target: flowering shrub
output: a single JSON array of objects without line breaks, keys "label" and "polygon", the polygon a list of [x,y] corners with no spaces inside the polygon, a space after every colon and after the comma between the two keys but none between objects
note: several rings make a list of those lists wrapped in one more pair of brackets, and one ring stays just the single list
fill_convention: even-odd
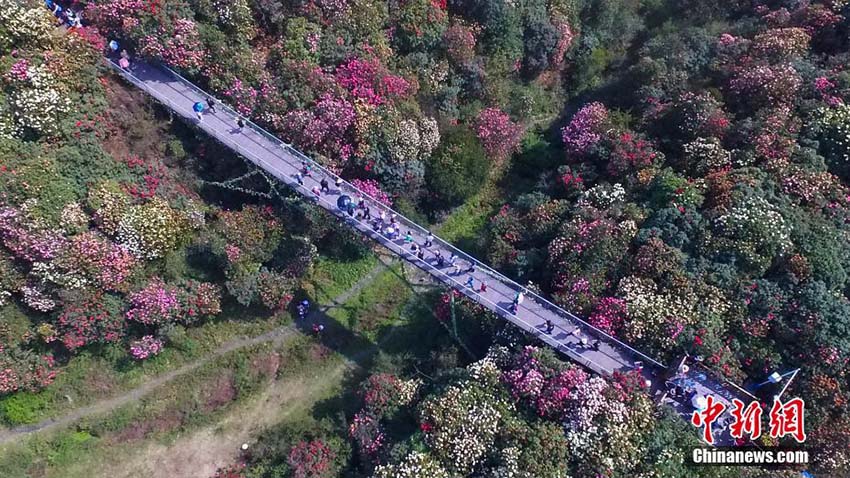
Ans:
[{"label": "flowering shrub", "polygon": [[625,321],[627,316],[627,309],[625,301],[621,299],[613,297],[604,297],[594,305],[592,313],[589,315],[588,320],[591,324],[609,334],[616,335]]},{"label": "flowering shrub", "polygon": [[479,463],[493,444],[502,416],[500,410],[505,406],[487,390],[471,382],[462,382],[448,388],[441,394],[425,401],[420,408],[420,422],[426,427],[425,438],[433,453],[458,473],[466,475]]},{"label": "flowering shrub", "polygon": [[20,390],[37,391],[51,384],[54,380],[56,375],[54,358],[50,355],[38,355],[34,353],[16,349],[4,350],[0,346],[0,395],[12,393]]},{"label": "flowering shrub", "polygon": [[465,63],[473,58],[475,54],[476,38],[473,29],[460,23],[455,23],[448,27],[444,33],[443,38],[446,45],[446,50],[450,59],[457,64],[461,64]]},{"label": "flowering shrub", "polygon": [[138,360],[143,360],[157,355],[163,350],[163,342],[160,340],[150,335],[146,335],[140,339],[132,341],[130,344],[130,352],[133,357]]},{"label": "flowering shrub", "polygon": [[727,237],[736,241],[736,249],[742,258],[753,264],[769,263],[776,255],[790,248],[790,233],[785,220],[776,207],[761,197],[750,197],[735,205],[728,213],[718,217],[716,224],[720,233]]},{"label": "flowering shrub", "polygon": [[0,51],[7,52],[15,45],[21,44],[32,45],[43,45],[50,42],[50,34],[54,27],[54,23],[51,13],[40,5],[36,5],[29,8],[16,2],[7,2],[0,9],[0,25],[4,25],[0,32]]},{"label": "flowering shrub", "polygon": [[803,28],[783,28],[771,29],[757,35],[753,38],[752,48],[755,53],[761,57],[765,57],[781,59],[800,56],[807,51],[811,37]]},{"label": "flowering shrub", "polygon": [[671,351],[685,326],[696,322],[695,307],[699,300],[691,294],[678,291],[659,291],[657,286],[651,279],[629,276],[619,282],[619,292],[628,310],[628,319],[625,324],[624,335],[628,340],[637,342],[664,353]]},{"label": "flowering shrub", "polygon": [[388,102],[392,102],[395,98],[406,96],[410,91],[410,85],[404,78],[390,74],[377,58],[366,60],[354,57],[337,67],[336,74],[337,81],[356,98],[360,98],[373,105],[381,105]]},{"label": "flowering shrub", "polygon": [[116,342],[123,338],[125,325],[124,319],[114,298],[109,297],[105,298],[102,294],[96,294],[78,302],[66,304],[57,320],[57,332],[62,343],[71,351],[92,343],[105,343]]},{"label": "flowering shrub", "polygon": [[621,176],[629,172],[636,171],[647,168],[653,165],[659,157],[659,153],[655,151],[652,144],[648,141],[628,132],[621,134],[614,140],[607,169],[609,173],[614,176]]},{"label": "flowering shrub", "polygon": [[352,422],[349,427],[349,435],[356,443],[361,454],[365,457],[373,461],[377,461],[381,452],[386,444],[386,435],[377,417],[370,413],[365,411],[359,411],[354,417]]},{"label": "flowering shrub", "polygon": [[822,140],[827,159],[841,172],[846,172],[850,163],[850,105],[842,104],[830,108],[822,107],[817,110],[812,123],[812,127]]},{"label": "flowering shrub", "polygon": [[160,60],[173,67],[189,70],[197,70],[203,65],[205,54],[196,23],[188,18],[179,18],[168,27],[161,23],[156,34],[144,36],[140,42],[140,51],[145,55]]},{"label": "flowering shrub", "polygon": [[263,269],[257,275],[257,290],[260,298],[264,306],[275,311],[285,310],[288,306],[293,297],[292,293],[294,289],[293,279],[280,273]]},{"label": "flowering shrub", "polygon": [[63,258],[63,262],[72,270],[78,271],[97,283],[101,289],[113,291],[123,291],[126,286],[126,282],[134,270],[138,262],[135,256],[124,246],[113,243],[93,232],[85,232],[72,238],[66,253]]},{"label": "flowering shrub", "polygon": [[331,466],[335,458],[335,453],[324,442],[317,440],[307,442],[305,441],[300,442],[291,449],[287,459],[287,462],[293,471],[293,478],[329,478],[334,475],[334,471]]},{"label": "flowering shrub", "polygon": [[486,152],[498,160],[505,158],[518,149],[523,130],[521,126],[511,121],[508,115],[497,108],[487,108],[478,113],[475,126],[476,132]]},{"label": "flowering shrub", "polygon": [[731,91],[743,101],[756,107],[773,106],[791,103],[802,83],[799,75],[792,65],[785,63],[774,65],[758,65],[742,68],[729,84]]},{"label": "flowering shrub", "polygon": [[350,155],[350,134],[356,118],[356,113],[352,104],[343,98],[337,98],[330,94],[324,94],[311,110],[296,110],[289,113],[283,118],[283,127],[289,137],[294,138],[300,146],[322,152],[334,157],[339,156],[344,160]]},{"label": "flowering shrub", "polygon": [[178,314],[179,305],[176,288],[168,286],[156,277],[144,288],[130,296],[131,309],[126,312],[126,319],[150,325],[162,324],[175,320]]},{"label": "flowering shrub", "polygon": [[71,112],[71,100],[63,90],[62,86],[56,79],[54,74],[50,72],[46,64],[36,66],[29,66],[24,75],[20,66],[10,75],[13,81],[13,86],[6,100],[10,111],[17,126],[13,128],[22,131],[31,131],[37,135],[56,135],[59,131],[59,125],[62,119]]},{"label": "flowering shrub", "polygon": [[584,106],[574,115],[569,124],[562,129],[562,138],[568,153],[576,155],[581,155],[585,154],[602,139],[608,118],[608,110],[602,103],[595,102]]},{"label": "flowering shrub", "polygon": [[401,463],[393,465],[381,465],[376,467],[372,478],[450,478],[449,473],[441,466],[439,462],[429,455],[421,452],[410,452]]},{"label": "flowering shrub", "polygon": [[124,246],[137,257],[141,259],[158,259],[176,247],[188,231],[189,225],[188,219],[171,207],[163,199],[155,198],[148,203],[132,206],[121,219],[117,226],[116,236],[118,242]]},{"label": "flowering shrub", "polygon": [[368,180],[354,179],[350,181],[353,186],[367,194],[382,204],[391,207],[392,205],[392,200],[388,194],[381,190],[377,182],[373,180]]}]

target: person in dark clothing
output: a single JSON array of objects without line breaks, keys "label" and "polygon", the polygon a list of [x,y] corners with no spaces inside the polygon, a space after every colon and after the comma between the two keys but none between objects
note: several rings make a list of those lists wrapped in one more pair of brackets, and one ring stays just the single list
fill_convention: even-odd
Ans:
[{"label": "person in dark clothing", "polygon": [[365,206],[364,209],[364,219],[369,220],[371,219],[371,209],[367,206]]},{"label": "person in dark clothing", "polygon": [[323,192],[329,193],[330,192],[329,183],[326,178],[322,178],[320,182],[320,190]]},{"label": "person in dark clothing", "polygon": [[423,248],[419,248],[417,254],[417,258],[420,260],[424,260],[424,250]]},{"label": "person in dark clothing", "polygon": [[238,118],[237,121],[238,131],[241,133],[245,125],[245,124],[242,118]]},{"label": "person in dark clothing", "polygon": [[213,113],[217,113],[215,108],[216,102],[214,98],[210,97],[207,98],[207,103],[209,111]]},{"label": "person in dark clothing", "polygon": [[595,351],[599,351],[600,341],[600,340],[596,339],[592,344],[591,348]]},{"label": "person in dark clothing", "polygon": [[551,335],[554,329],[554,323],[550,320],[552,319],[547,319],[545,323],[545,330],[547,334]]}]

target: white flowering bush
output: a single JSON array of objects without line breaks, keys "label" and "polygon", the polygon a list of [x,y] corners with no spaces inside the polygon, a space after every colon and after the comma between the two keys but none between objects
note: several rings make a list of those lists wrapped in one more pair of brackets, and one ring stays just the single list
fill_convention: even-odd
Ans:
[{"label": "white flowering bush", "polygon": [[653,409],[651,401],[644,394],[621,395],[611,384],[600,377],[596,376],[580,384],[570,392],[570,411],[565,425],[567,438],[573,460],[578,463],[580,468],[592,473],[610,470],[616,470],[621,473],[634,468],[640,461],[644,452],[640,438],[651,426]]},{"label": "white flowering bush", "polygon": [[732,240],[732,245],[737,253],[749,263],[766,267],[775,256],[791,248],[790,228],[776,207],[760,196],[754,196],[745,199],[730,209],[728,213],[721,216],[716,220],[716,227],[721,235]]},{"label": "white flowering bush", "polygon": [[415,121],[410,119],[400,121],[392,126],[388,132],[386,139],[387,148],[394,161],[402,163],[417,159],[420,147],[420,137],[419,130]]},{"label": "white flowering bush", "polygon": [[483,459],[494,443],[502,416],[500,410],[508,406],[486,389],[472,382],[464,381],[447,389],[443,394],[430,398],[423,403],[420,411],[422,427],[425,431],[426,441],[435,455],[455,472],[464,475],[472,471]]},{"label": "white flowering bush", "polygon": [[440,135],[437,121],[433,118],[427,117],[420,120],[419,125],[420,148],[419,153],[419,159],[424,160],[429,157],[439,144],[440,140]]},{"label": "white flowering bush", "polygon": [[645,344],[659,351],[669,351],[673,349],[676,339],[686,325],[690,325],[696,322],[694,306],[698,299],[690,292],[681,292],[659,291],[653,279],[631,276],[621,280],[619,286],[619,294],[625,301],[629,315],[623,331],[628,340]]},{"label": "white flowering bush", "polygon": [[684,158],[688,166],[701,173],[706,173],[713,170],[720,170],[726,168],[731,167],[731,156],[730,152],[724,149],[719,139],[713,137],[707,138],[700,137],[693,141],[683,145]]},{"label": "white flowering bush", "polygon": [[616,183],[612,185],[602,184],[593,187],[585,191],[579,201],[582,204],[588,204],[598,209],[606,209],[616,204],[620,204],[625,200],[626,192],[622,184]]},{"label": "white flowering bush", "polygon": [[824,141],[827,152],[827,159],[835,163],[846,167],[850,161],[850,105],[846,104],[840,104],[833,107],[822,107],[817,110],[813,116],[814,119],[811,125],[815,131],[819,133],[820,138]]},{"label": "white flowering bush", "polygon": [[179,212],[174,210],[163,200],[158,197],[145,204],[132,206],[129,210],[121,219],[117,228],[117,241],[124,246],[135,256],[141,259],[154,259],[162,257],[169,251],[175,248],[188,228],[188,224],[185,218]]},{"label": "white flowering bush", "polygon": [[419,452],[410,452],[401,463],[394,465],[385,465],[377,466],[374,471],[373,478],[449,478],[449,474],[434,458],[427,454]]},{"label": "white flowering bush", "polygon": [[14,1],[4,1],[0,6],[0,52],[4,52],[16,45],[22,44],[29,45],[48,45],[51,39],[50,33],[54,28],[53,18],[49,11],[40,5],[36,5],[31,8],[26,8]]},{"label": "white flowering bush", "polygon": [[71,111],[71,100],[61,90],[61,86],[44,64],[39,66],[30,66],[27,71],[27,79],[23,81],[15,81],[7,99],[8,107],[17,126],[16,131],[31,130],[40,135],[54,135],[58,132],[59,121]]}]

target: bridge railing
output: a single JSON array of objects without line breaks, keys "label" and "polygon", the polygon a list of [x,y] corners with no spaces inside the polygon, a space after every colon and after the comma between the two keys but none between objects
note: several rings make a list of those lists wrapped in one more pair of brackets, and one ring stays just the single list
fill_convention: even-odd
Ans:
[{"label": "bridge railing", "polygon": [[[444,249],[452,252],[461,259],[473,264],[480,270],[484,271],[496,281],[506,284],[516,293],[522,291],[526,298],[544,308],[593,333],[607,342],[615,344],[643,360],[660,368],[665,368],[664,364],[623,342],[546,299],[531,289],[518,283],[446,241],[434,235],[434,242]],[[299,160],[307,163],[327,176],[336,180],[339,176],[311,158],[269,132],[209,93],[201,89],[172,69],[162,66],[185,86],[194,91],[203,100],[213,97],[216,101],[216,107],[235,119],[241,119],[247,127]],[[426,235],[432,233],[417,223],[378,201],[377,199],[358,189],[343,179],[343,186],[346,190],[354,192],[371,201],[373,209],[386,212],[388,216],[394,214],[409,229],[418,231],[419,234]],[[239,146],[237,142],[217,135],[218,139],[230,145],[241,154],[252,157],[252,161],[262,163],[266,169],[277,170],[274,166]],[[143,81],[107,58],[107,63],[120,74],[145,91],[150,90]],[[476,295],[473,299],[479,301],[486,301],[496,310],[525,324],[530,331],[536,330],[532,325],[513,314],[502,306],[482,296]],[[427,263],[433,272],[458,289],[469,295],[464,285],[451,276],[434,267],[426,261],[419,261]],[[177,111],[188,111],[187,117],[193,116],[191,105],[176,105],[166,99],[167,106]],[[297,189],[305,189],[308,196],[311,192],[302,187],[279,171],[278,178]],[[370,231],[369,225],[358,221]],[[335,203],[329,209],[335,210]]]}]

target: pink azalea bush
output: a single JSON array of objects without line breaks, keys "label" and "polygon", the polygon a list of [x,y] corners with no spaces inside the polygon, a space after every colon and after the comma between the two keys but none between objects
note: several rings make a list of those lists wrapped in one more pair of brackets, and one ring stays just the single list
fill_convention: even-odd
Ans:
[{"label": "pink azalea bush", "polygon": [[173,67],[190,70],[195,70],[202,66],[206,55],[199,34],[196,23],[189,19],[182,18],[174,21],[173,28],[167,28],[164,24],[160,26],[155,35],[145,36],[140,42],[140,49],[144,55],[159,59]]},{"label": "pink azalea bush", "polygon": [[523,131],[522,125],[512,122],[509,116],[498,108],[486,108],[480,112],[475,122],[475,129],[478,137],[487,154],[502,160],[517,150]]},{"label": "pink azalea bush", "polygon": [[143,360],[157,355],[163,350],[163,342],[151,335],[147,335],[130,343],[130,352],[133,357],[138,360]]},{"label": "pink azalea bush", "polygon": [[179,307],[176,288],[168,286],[158,278],[153,278],[146,287],[130,296],[131,309],[126,312],[126,319],[149,325],[153,325],[170,322],[176,318]]},{"label": "pink azalea bush", "polygon": [[604,297],[594,305],[593,310],[587,319],[591,324],[609,334],[615,335],[624,322],[627,316],[627,308],[624,300],[613,297]]},{"label": "pink azalea bush", "polygon": [[354,179],[350,181],[353,186],[362,191],[383,204],[390,207],[392,206],[392,200],[390,196],[381,189],[377,181],[369,179],[364,180],[358,179]]},{"label": "pink azalea bush", "polygon": [[595,102],[584,106],[574,115],[569,124],[562,129],[562,138],[566,148],[569,153],[577,155],[581,155],[585,154],[602,139],[603,130],[604,126],[608,119],[608,109],[601,103]]},{"label": "pink azalea bush", "polygon": [[386,435],[377,417],[368,412],[360,411],[354,417],[352,422],[349,427],[349,435],[356,443],[361,454],[369,459],[376,460],[386,443]]},{"label": "pink azalea bush", "polygon": [[373,105],[380,105],[390,102],[396,98],[406,96],[410,91],[410,84],[402,77],[390,74],[377,58],[365,59],[353,57],[337,67],[336,78],[339,84],[351,93],[355,97],[363,100]]}]

